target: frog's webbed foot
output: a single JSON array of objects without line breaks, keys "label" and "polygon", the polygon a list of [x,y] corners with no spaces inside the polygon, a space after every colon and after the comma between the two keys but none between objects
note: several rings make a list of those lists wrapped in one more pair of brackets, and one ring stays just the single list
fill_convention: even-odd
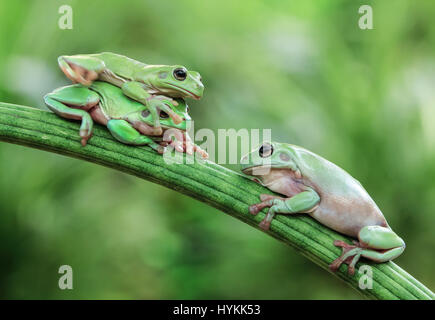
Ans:
[{"label": "frog's webbed foot", "polygon": [[182,153],[185,151],[184,148],[184,133],[180,130],[174,128],[170,128],[164,132],[161,145],[168,146],[170,146],[178,152]]},{"label": "frog's webbed foot", "polygon": [[331,263],[330,268],[334,272],[338,270],[342,263],[349,264],[348,273],[352,276],[355,272],[355,266],[361,256],[376,262],[380,263],[392,260],[399,256],[405,249],[405,242],[393,232],[390,228],[376,225],[377,226],[366,226],[361,229],[358,234],[358,241],[353,241],[353,245],[351,245],[339,240],[334,241],[334,245],[342,248],[343,251],[341,256]]},{"label": "frog's webbed foot", "polygon": [[207,152],[194,143],[188,134],[185,132],[183,136],[185,139],[183,144],[184,150],[187,154],[192,155],[195,153],[199,155],[203,159],[208,159],[209,156]]},{"label": "frog's webbed foot", "polygon": [[209,154],[204,150],[197,145],[195,143],[194,148],[194,152],[200,155],[202,159],[207,159],[209,158]]},{"label": "frog's webbed foot", "polygon": [[163,136],[161,144],[163,146],[170,146],[178,152],[182,153],[186,153],[190,155],[197,153],[203,159],[207,159],[209,155],[207,152],[195,144],[193,142],[186,132],[175,128],[171,128],[166,130]]},{"label": "frog's webbed foot", "polygon": [[273,205],[273,201],[270,201],[276,199],[278,200],[285,201],[285,198],[268,194],[261,194],[260,197],[261,202],[256,204],[254,204],[249,207],[249,211],[252,215],[256,215],[265,208],[274,206]]},{"label": "frog's webbed foot", "polygon": [[331,271],[336,272],[340,267],[343,263],[348,264],[348,273],[353,276],[355,272],[355,266],[361,256],[362,252],[365,249],[357,241],[353,241],[354,245],[347,244],[346,242],[339,240],[335,240],[334,245],[342,248],[342,255],[332,262],[329,267]]},{"label": "frog's webbed foot", "polygon": [[260,203],[254,204],[249,207],[249,213],[253,214],[251,215],[256,215],[265,208],[270,207],[272,206],[271,201],[267,200],[261,202]]},{"label": "frog's webbed foot", "polygon": [[60,56],[58,59],[58,63],[61,69],[68,78],[74,83],[79,83],[85,86],[90,86],[99,76],[99,74],[105,70],[105,66],[104,62],[96,58],[77,55],[78,56]]},{"label": "frog's webbed foot", "polygon": [[149,103],[149,107],[155,109],[159,116],[160,117],[155,117],[155,122],[154,127],[160,127],[159,118],[164,119],[169,116],[175,124],[179,124],[184,120],[180,116],[173,111],[170,105],[178,106],[178,102],[172,99],[165,96],[158,95],[156,96],[152,96],[148,99]]}]

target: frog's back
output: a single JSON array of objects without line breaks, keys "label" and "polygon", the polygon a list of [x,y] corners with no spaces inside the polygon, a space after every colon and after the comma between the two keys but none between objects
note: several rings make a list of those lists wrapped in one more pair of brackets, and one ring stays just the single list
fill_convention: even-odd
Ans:
[{"label": "frog's back", "polygon": [[303,148],[295,146],[291,146],[295,153],[297,164],[301,171],[303,178],[305,184],[313,188],[319,195],[321,199],[318,207],[310,214],[317,220],[335,230],[353,237],[357,237],[359,231],[363,226],[373,225],[388,226],[386,221],[382,213],[376,204],[367,192],[359,182],[344,170],[331,162]]},{"label": "frog's back", "polygon": [[91,56],[101,59],[105,63],[106,67],[119,76],[127,79],[134,80],[134,74],[137,70],[142,69],[147,66],[147,64],[134,60],[125,56],[109,52],[102,52],[104,53],[92,54]]},{"label": "frog's back", "polygon": [[125,96],[121,89],[106,82],[96,81],[91,85],[90,89],[96,92],[100,97],[100,106],[103,112],[110,118],[114,119],[119,118],[130,112],[141,110],[147,108],[140,103]]}]

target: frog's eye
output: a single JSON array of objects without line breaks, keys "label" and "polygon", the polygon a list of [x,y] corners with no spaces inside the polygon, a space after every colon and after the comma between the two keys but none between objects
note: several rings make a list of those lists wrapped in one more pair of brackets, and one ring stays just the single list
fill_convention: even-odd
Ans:
[{"label": "frog's eye", "polygon": [[184,112],[189,113],[190,111],[190,110],[189,106],[186,105],[186,111]]},{"label": "frog's eye", "polygon": [[182,81],[186,79],[187,75],[187,70],[184,68],[178,68],[173,71],[173,73],[174,77],[178,80]]},{"label": "frog's eye", "polygon": [[274,150],[272,145],[268,143],[266,143],[262,145],[259,150],[259,156],[263,158],[264,158],[268,157],[272,155]]},{"label": "frog's eye", "polygon": [[166,112],[162,111],[160,113],[160,117],[161,119],[165,119],[169,118],[169,116]]},{"label": "frog's eye", "polygon": [[146,118],[150,115],[150,111],[148,110],[143,110],[141,114],[142,116],[142,117]]}]

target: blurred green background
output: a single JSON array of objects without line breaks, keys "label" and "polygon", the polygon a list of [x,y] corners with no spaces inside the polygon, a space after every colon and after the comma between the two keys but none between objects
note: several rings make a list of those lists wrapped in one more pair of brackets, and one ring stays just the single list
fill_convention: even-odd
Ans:
[{"label": "blurred green background", "polygon": [[[59,55],[111,51],[151,64],[182,64],[201,73],[206,88],[203,100],[189,102],[196,129],[203,128],[271,128],[274,140],[302,145],[338,164],[360,180],[381,208],[392,227],[407,242],[407,250],[395,261],[430,288],[435,289],[434,261],[435,175],[435,23],[435,2],[431,1],[278,1],[267,0],[173,1],[20,1],[0,0],[0,101],[45,108],[42,99],[44,94],[68,82],[59,69],[56,60]],[[204,204],[152,183],[86,162],[0,142],[0,298],[219,299],[223,298],[304,299],[330,299],[359,298],[357,293],[285,245],[242,223]],[[363,4],[373,4],[374,30],[358,29],[358,8]],[[72,265],[74,273],[74,290],[58,289],[58,267],[64,264]],[[73,30],[62,30],[58,28],[59,6],[69,4],[73,9]]]}]

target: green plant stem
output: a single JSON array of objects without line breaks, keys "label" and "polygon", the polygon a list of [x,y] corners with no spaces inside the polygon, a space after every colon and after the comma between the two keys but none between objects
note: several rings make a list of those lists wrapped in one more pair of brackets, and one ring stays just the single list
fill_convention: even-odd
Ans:
[{"label": "green plant stem", "polygon": [[[166,164],[162,156],[147,147],[132,147],[116,142],[104,127],[96,126],[93,136],[86,147],[82,147],[78,133],[79,123],[64,120],[52,113],[33,108],[3,103],[0,102],[0,140],[53,152],[85,160],[119,170],[162,185],[206,203],[256,228],[264,216],[264,211],[255,216],[248,213],[249,205],[258,202],[260,193],[270,193],[267,189],[243,177],[235,172],[211,162],[196,162],[192,164]],[[268,234],[291,246],[304,256],[329,272],[328,265],[341,254],[341,250],[333,245],[333,240],[342,239],[350,243],[351,239],[343,236],[325,227],[306,215],[289,216],[279,215],[273,221]],[[373,288],[364,290],[359,288],[359,280],[362,275],[357,272],[354,276],[347,275],[347,266],[343,266],[334,275],[343,280],[365,297],[375,299],[433,299],[435,294],[393,262],[377,264],[362,259],[357,268],[364,264],[370,265],[373,273]]]}]

